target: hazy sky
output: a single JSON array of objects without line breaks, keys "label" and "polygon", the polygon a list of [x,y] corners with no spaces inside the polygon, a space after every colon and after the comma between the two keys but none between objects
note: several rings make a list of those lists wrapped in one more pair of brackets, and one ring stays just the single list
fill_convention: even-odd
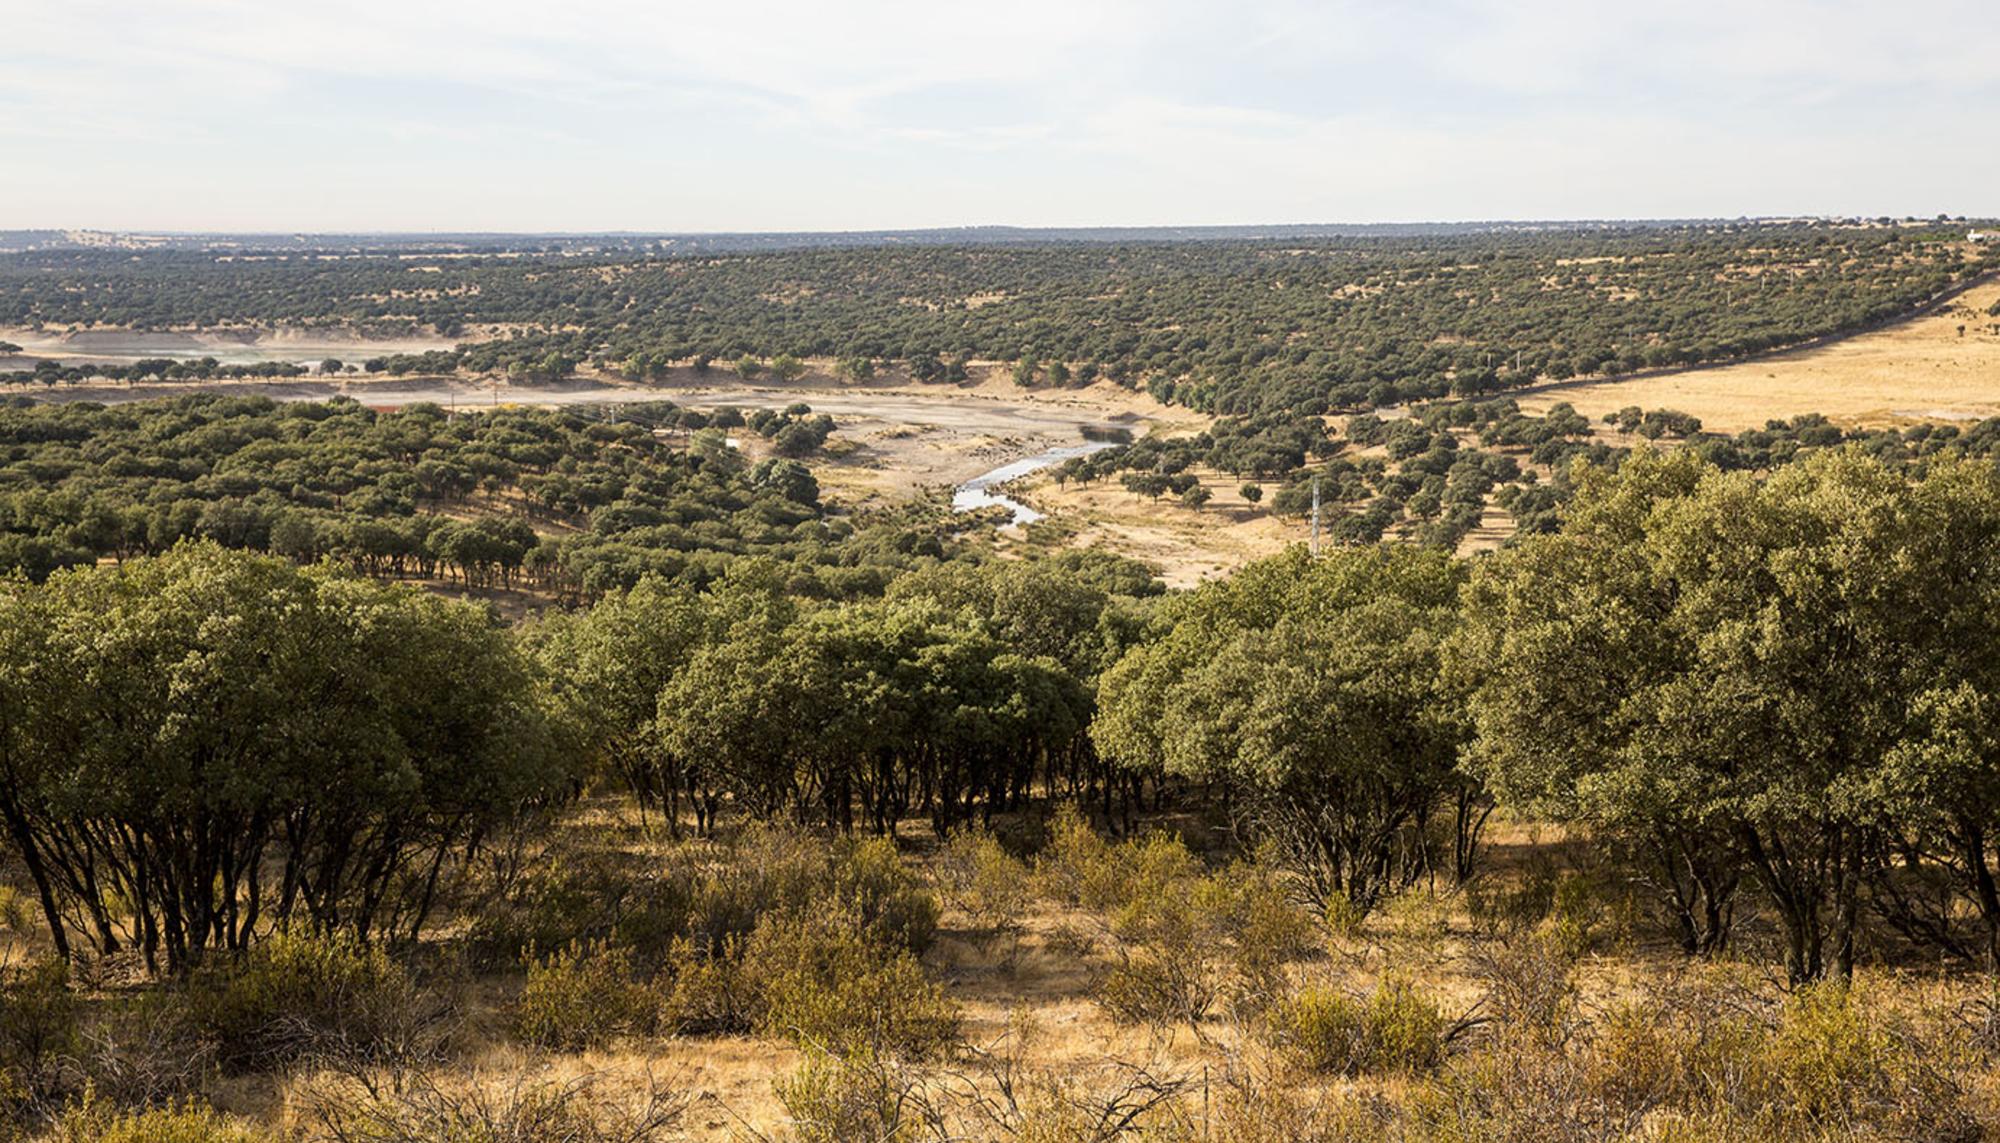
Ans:
[{"label": "hazy sky", "polygon": [[878,228],[974,224],[1097,225],[1832,213],[2000,215],[2000,13],[1990,1],[1848,2],[1545,0],[1374,3],[1171,0],[916,0],[0,0],[0,226],[247,230],[735,230]]}]

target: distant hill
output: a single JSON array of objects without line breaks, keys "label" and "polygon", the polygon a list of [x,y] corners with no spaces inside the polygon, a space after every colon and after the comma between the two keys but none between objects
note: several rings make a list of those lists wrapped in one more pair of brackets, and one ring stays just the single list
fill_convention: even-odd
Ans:
[{"label": "distant hill", "polygon": [[281,251],[454,253],[731,253],[828,248],[955,246],[1037,246],[1065,244],[1227,241],[1272,241],[1359,237],[1398,238],[1503,233],[1603,231],[1807,221],[1849,224],[1862,220],[1743,219],[1553,220],[1504,220],[1352,224],[1326,223],[1212,226],[1121,227],[1046,227],[979,226],[873,231],[672,233],[612,232],[601,233],[397,232],[365,233],[179,233],[90,230],[0,230],[0,252],[91,247],[209,251]]}]

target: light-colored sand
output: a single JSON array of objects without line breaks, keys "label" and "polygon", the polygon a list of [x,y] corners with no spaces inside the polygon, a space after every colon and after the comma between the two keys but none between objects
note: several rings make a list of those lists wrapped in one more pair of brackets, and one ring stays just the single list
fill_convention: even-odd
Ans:
[{"label": "light-colored sand", "polygon": [[1879,425],[1943,419],[1973,419],[2000,414],[2000,318],[1986,312],[2000,301],[2000,280],[1970,290],[1939,312],[1826,346],[1749,362],[1660,376],[1547,389],[1521,398],[1523,408],[1537,413],[1565,400],[1592,419],[1627,406],[1676,409],[1699,417],[1707,429],[1724,432],[1760,427],[1768,420],[1816,412],[1848,425]]},{"label": "light-colored sand", "polygon": [[[1241,480],[1224,474],[1202,471],[1197,474],[1213,498],[1199,510],[1185,508],[1170,496],[1154,501],[1127,491],[1115,479],[1084,486],[1073,483],[1061,488],[1049,477],[1039,478],[1018,498],[1047,514],[1051,520],[1075,530],[1063,542],[1079,548],[1102,548],[1154,564],[1171,587],[1191,587],[1310,538],[1304,522],[1282,520],[1249,504],[1240,494]],[[1266,485],[1266,496],[1276,491],[1276,484]]]}]

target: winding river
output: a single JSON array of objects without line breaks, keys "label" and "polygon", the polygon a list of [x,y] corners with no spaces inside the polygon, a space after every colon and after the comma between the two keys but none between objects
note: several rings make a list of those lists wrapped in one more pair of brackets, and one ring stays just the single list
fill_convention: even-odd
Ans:
[{"label": "winding river", "polygon": [[993,506],[1006,507],[1012,512],[1012,525],[1022,525],[1042,519],[1042,514],[1022,503],[992,490],[1011,481],[1068,459],[1091,454],[1114,446],[1109,442],[1095,441],[1079,445],[1058,447],[996,468],[961,484],[955,489],[952,501],[954,511],[965,512]]}]

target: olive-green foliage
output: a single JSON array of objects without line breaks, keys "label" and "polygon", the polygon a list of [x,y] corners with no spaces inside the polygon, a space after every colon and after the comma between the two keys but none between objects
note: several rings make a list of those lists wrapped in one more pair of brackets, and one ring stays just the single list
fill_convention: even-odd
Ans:
[{"label": "olive-green foliage", "polygon": [[[1617,474],[1585,473],[1566,528],[1483,563],[1467,594],[1465,629],[1454,642],[1454,673],[1467,682],[1478,733],[1470,763],[1510,800],[1532,811],[1582,820],[1627,841],[1668,907],[1690,952],[1713,946],[1724,934],[1736,884],[1755,884],[1782,930],[1786,968],[1798,982],[1852,970],[1865,895],[1907,936],[1973,960],[2000,946],[2000,906],[1978,888],[1992,875],[1989,841],[2000,809],[2000,787],[1991,778],[2000,732],[1999,676],[1988,650],[2000,636],[2000,479],[1992,465],[1937,461],[1914,480],[1852,449],[1817,453],[1764,479],[1721,472],[1690,454],[1633,456]],[[1911,905],[1911,870],[1963,893],[1966,909],[1937,911]],[[1907,850],[1892,871],[1883,859],[1892,836]]]},{"label": "olive-green foliage", "polygon": [[650,1030],[657,1008],[652,992],[634,980],[629,957],[623,950],[598,945],[577,944],[530,962],[525,984],[514,1005],[512,1020],[515,1033],[527,1042],[547,1049],[577,1051],[605,1046],[623,1034]]},{"label": "olive-green foliage", "polygon": [[494,960],[517,957],[530,948],[560,949],[575,941],[607,943],[627,949],[642,968],[656,968],[676,942],[688,942],[696,956],[718,955],[728,943],[746,938],[766,916],[802,916],[833,909],[852,917],[871,940],[921,954],[935,937],[938,906],[915,872],[904,867],[888,839],[842,839],[832,842],[779,826],[753,826],[728,847],[692,841],[657,863],[595,848],[561,852],[514,881],[497,900],[483,905],[472,926],[472,942]]},{"label": "olive-green foliage", "polygon": [[189,543],[159,557],[61,573],[42,585],[0,584],[0,793],[8,836],[53,908],[46,919],[60,951],[87,940],[102,954],[135,947],[150,965],[187,969],[210,946],[234,948],[255,939],[254,922],[346,929],[359,936],[416,932],[436,899],[437,879],[474,839],[561,785],[563,769],[541,695],[518,648],[481,611],[417,591]]},{"label": "olive-green foliage", "polygon": [[963,831],[953,835],[927,863],[945,904],[962,911],[975,929],[986,935],[1011,935],[1019,931],[1023,913],[1034,894],[1029,868],[991,835],[976,831]]},{"label": "olive-green foliage", "polygon": [[1336,551],[1314,562],[1300,548],[1197,590],[1166,614],[1172,625],[1162,637],[1127,654],[1103,678],[1091,739],[1108,758],[1130,768],[1231,785],[1251,804],[1250,823],[1269,838],[1318,905],[1338,895],[1363,914],[1439,861],[1438,846],[1469,850],[1472,832],[1462,816],[1455,843],[1428,836],[1418,823],[1445,819],[1466,785],[1456,766],[1465,731],[1439,673],[1439,644],[1454,624],[1463,566],[1440,553],[1387,547]]},{"label": "olive-green foliage", "polygon": [[197,1030],[217,1046],[219,1062],[231,1070],[262,1070],[307,1058],[327,1056],[353,1060],[386,1060],[406,1056],[419,1049],[422,1035],[440,1014],[438,1002],[418,987],[406,970],[379,947],[363,946],[351,936],[279,935],[258,943],[235,964],[224,960],[204,968],[186,988],[185,1001]]},{"label": "olive-green foliage", "polygon": [[0,1125],[44,1107],[68,1093],[78,1082],[75,1057],[81,1046],[75,999],[70,989],[68,966],[58,959],[50,958],[0,970]]},{"label": "olive-green foliage", "polygon": [[1348,1075],[1387,1072],[1420,1072],[1436,1067],[1444,1058],[1448,1022],[1435,1002],[1406,979],[1389,979],[1359,998],[1330,987],[1304,987],[1279,1000],[1265,1013],[1265,1026],[1270,1039],[1306,1069]]},{"label": "olive-green foliage", "polygon": [[1291,900],[1278,876],[1260,864],[1240,863],[1210,874],[1180,840],[1157,834],[1113,844],[1103,839],[1071,808],[1058,815],[1050,844],[1037,863],[1036,881],[1044,894],[1092,914],[1109,944],[1114,961],[1096,987],[1094,998],[1119,1021],[1165,1026],[1182,1022],[1197,1030],[1220,1001],[1253,1009],[1276,988],[1284,964],[1303,955],[1310,946],[1311,921]]},{"label": "olive-green foliage", "polygon": [[121,1111],[88,1100],[61,1113],[44,1138],[44,1143],[277,1143],[278,1137],[194,1103],[140,1111]]},{"label": "olive-green foliage", "polygon": [[742,973],[757,995],[757,1030],[841,1054],[868,1051],[913,1058],[937,1055],[956,1041],[959,1011],[907,950],[887,948],[863,936],[853,917],[825,913],[812,917],[767,921],[750,937],[743,952]]},{"label": "olive-green foliage", "polygon": [[[630,409],[613,423],[589,410],[491,410],[455,415],[428,403],[381,413],[340,397],[325,403],[281,403],[259,396],[204,394],[111,407],[0,400],[0,571],[23,570],[38,580],[59,567],[165,551],[181,540],[201,539],[309,564],[330,556],[368,575],[452,578],[475,587],[510,587],[520,582],[567,595],[594,596],[652,574],[695,585],[712,582],[733,557],[755,553],[826,570],[826,583],[879,591],[881,575],[839,568],[852,524],[824,527],[815,484],[794,465],[746,471],[733,452],[678,448],[651,430],[684,414],[667,403]],[[832,426],[822,418],[790,423],[794,447],[816,446]],[[550,521],[564,524],[562,536],[543,538]]]}]

